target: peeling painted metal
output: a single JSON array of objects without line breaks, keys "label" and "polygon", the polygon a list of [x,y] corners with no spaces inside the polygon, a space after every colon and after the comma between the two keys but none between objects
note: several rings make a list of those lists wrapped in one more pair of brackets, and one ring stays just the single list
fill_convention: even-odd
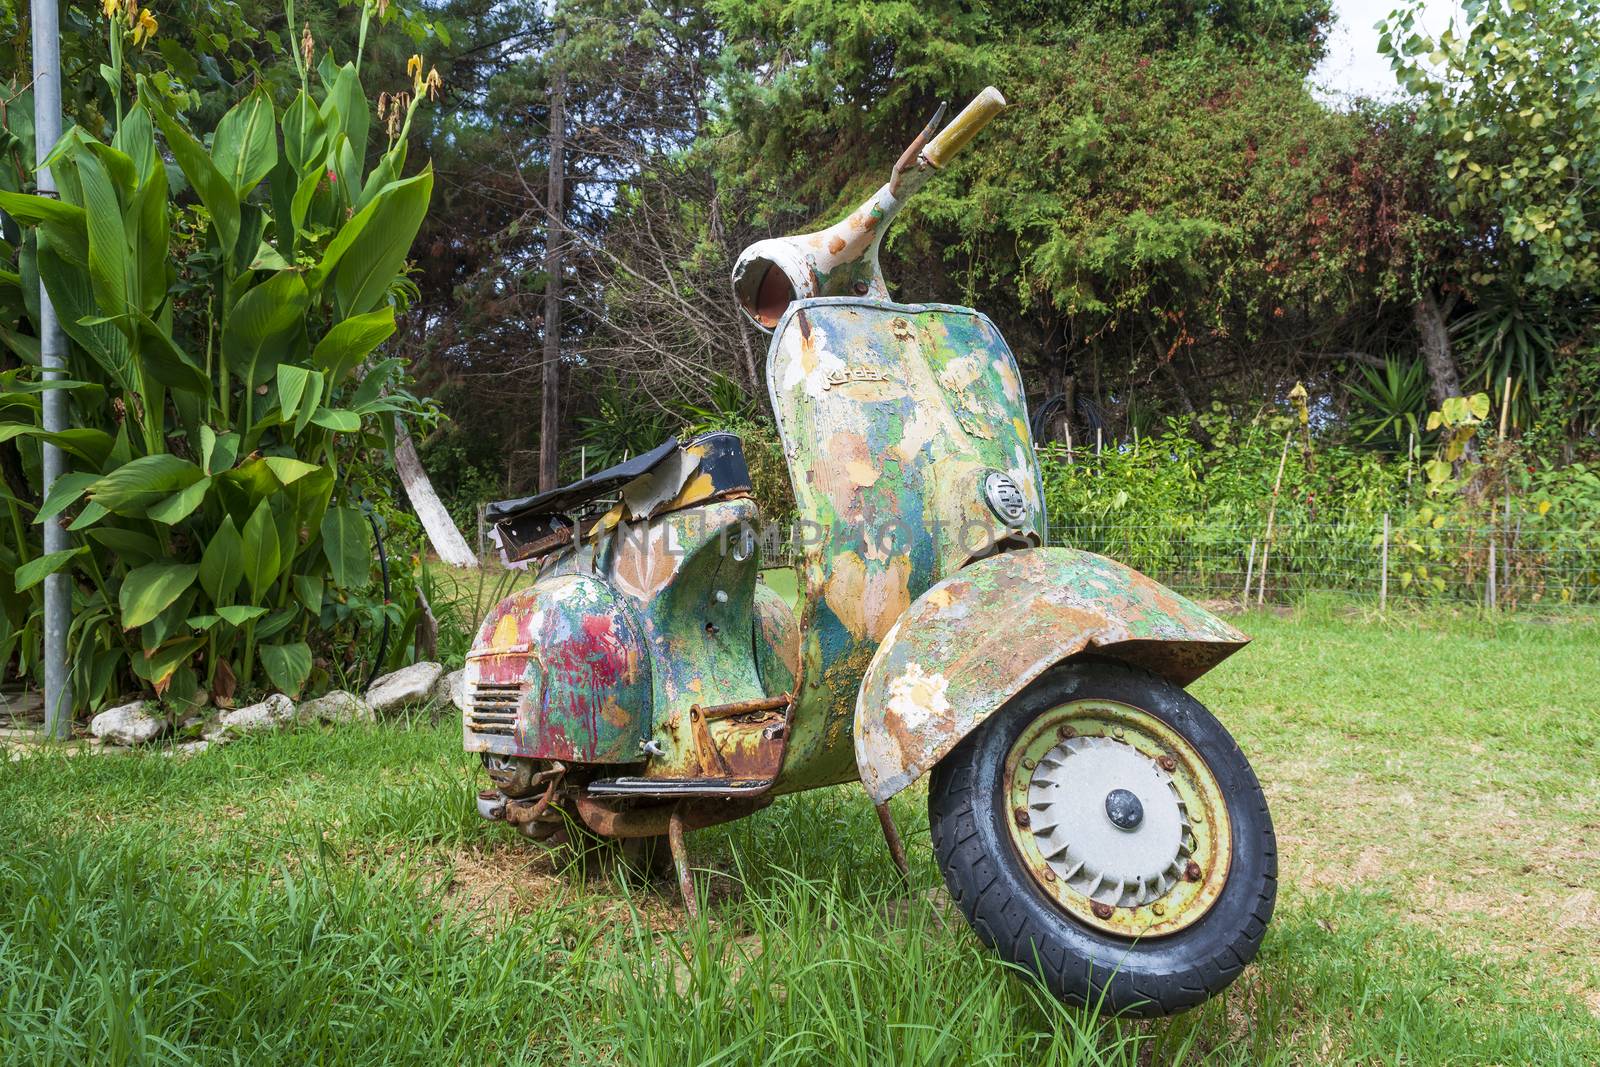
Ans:
[{"label": "peeling painted metal", "polygon": [[1095,652],[1148,669],[1184,686],[1248,643],[1248,637],[1215,616],[1136,571],[1105,557],[1069,549],[1046,548],[1009,552],[974,563],[929,589],[912,605],[879,648],[860,687],[854,716],[854,741],[858,773],[875,803],[885,801],[920,777],[975,728],[1052,665],[1083,652]]},{"label": "peeling painted metal", "polygon": [[[989,318],[969,309],[844,298],[820,298],[795,302],[776,329],[768,358],[768,381],[802,521],[825,534],[804,546],[800,673],[795,732],[778,790],[786,791],[850,780],[856,771],[850,734],[859,684],[879,643],[920,593],[973,558],[1007,544],[1039,544],[1046,534],[1041,477],[1034,456],[1018,368],[1010,351]],[[985,501],[984,482],[995,470],[1008,474],[1023,494],[1022,520],[1011,527],[1001,521]]]}]

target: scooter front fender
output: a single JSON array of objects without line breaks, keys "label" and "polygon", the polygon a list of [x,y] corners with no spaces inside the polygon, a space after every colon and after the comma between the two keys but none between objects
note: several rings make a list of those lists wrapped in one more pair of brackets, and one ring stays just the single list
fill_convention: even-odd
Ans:
[{"label": "scooter front fender", "polygon": [[858,691],[853,740],[861,779],[873,801],[880,803],[913,783],[999,708],[1052,666],[1079,654],[1094,653],[1145,668],[1185,686],[1245,645],[1250,638],[1211,613],[1125,565],[1091,553],[1061,548],[1037,548],[1003,553],[971,564],[930,588],[907,609],[876,651]]}]

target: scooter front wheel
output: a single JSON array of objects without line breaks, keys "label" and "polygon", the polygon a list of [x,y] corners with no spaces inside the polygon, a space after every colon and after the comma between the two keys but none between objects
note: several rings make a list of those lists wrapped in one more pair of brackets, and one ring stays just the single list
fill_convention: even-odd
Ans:
[{"label": "scooter front wheel", "polygon": [[1055,667],[1005,705],[933,769],[929,802],[932,843],[953,898],[982,940],[1069,1002],[1135,1015],[1165,1015],[1192,1007],[1229,985],[1255,956],[1273,909],[1276,891],[1276,845],[1265,798],[1249,764],[1223,726],[1185,690],[1148,672],[1116,663],[1086,660]]}]

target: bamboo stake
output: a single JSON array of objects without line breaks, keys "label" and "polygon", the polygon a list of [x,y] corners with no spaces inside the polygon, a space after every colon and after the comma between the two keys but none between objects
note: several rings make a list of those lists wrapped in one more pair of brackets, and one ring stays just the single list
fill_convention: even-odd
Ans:
[{"label": "bamboo stake", "polygon": [[1289,447],[1292,436],[1292,432],[1286,434],[1269,507],[1269,514],[1262,545],[1261,560],[1258,581],[1258,606],[1264,604],[1264,594],[1268,568],[1267,564],[1274,530],[1276,505],[1278,501]]},{"label": "bamboo stake", "polygon": [[1257,542],[1257,538],[1252,538],[1247,555],[1247,568],[1241,610],[1248,610]]},{"label": "bamboo stake", "polygon": [[[1498,597],[1497,580],[1497,564],[1498,546],[1496,533],[1491,526],[1488,564],[1486,582],[1486,598],[1488,610],[1496,610]],[[1498,433],[1499,443],[1503,445],[1506,438],[1512,380],[1511,376],[1507,374],[1504,383]],[[1506,505],[1508,523],[1510,502],[1508,490]]]},{"label": "bamboo stake", "polygon": [[1096,427],[1096,436],[1095,453],[1097,458],[1101,455],[1102,449],[1102,430],[1100,427]]},{"label": "bamboo stake", "polygon": [[1069,422],[1065,429],[1066,439],[1066,454],[1069,465],[1074,465],[1072,436]]}]

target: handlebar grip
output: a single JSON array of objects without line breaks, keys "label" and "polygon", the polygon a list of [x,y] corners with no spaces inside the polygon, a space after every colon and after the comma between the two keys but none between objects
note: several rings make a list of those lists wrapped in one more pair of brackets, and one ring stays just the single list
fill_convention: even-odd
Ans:
[{"label": "handlebar grip", "polygon": [[989,86],[974,98],[924,149],[922,156],[932,167],[941,167],[991,121],[1006,105],[1006,100],[997,88]]}]

